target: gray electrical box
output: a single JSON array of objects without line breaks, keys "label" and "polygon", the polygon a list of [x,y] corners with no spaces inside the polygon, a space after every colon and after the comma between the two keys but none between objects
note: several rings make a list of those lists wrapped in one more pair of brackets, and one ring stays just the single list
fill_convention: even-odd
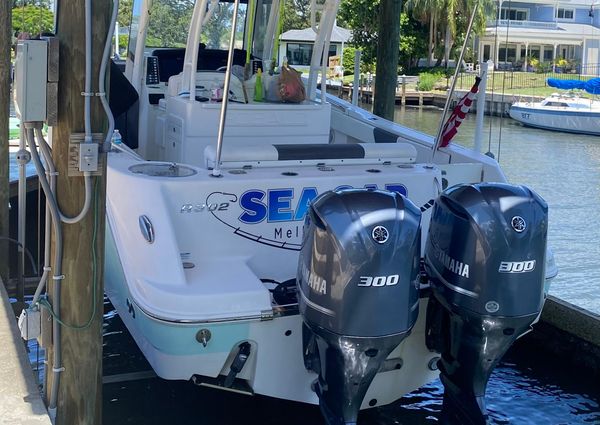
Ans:
[{"label": "gray electrical box", "polygon": [[22,40],[17,45],[17,51],[15,67],[15,103],[17,116],[24,122],[41,122],[46,121],[47,109],[47,83],[48,43],[43,40]]}]

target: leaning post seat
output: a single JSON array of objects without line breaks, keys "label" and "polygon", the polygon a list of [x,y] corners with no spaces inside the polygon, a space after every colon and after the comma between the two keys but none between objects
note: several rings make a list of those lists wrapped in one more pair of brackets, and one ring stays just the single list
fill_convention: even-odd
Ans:
[{"label": "leaning post seat", "polygon": [[[358,144],[282,144],[231,146],[224,146],[222,150],[221,163],[224,168],[237,168],[248,166],[275,167],[291,163],[298,165],[315,165],[383,163],[409,164],[415,163],[417,155],[416,149],[413,145],[406,143],[380,144],[368,143]],[[206,168],[213,169],[216,163],[216,146],[210,145],[205,148],[204,154]]]}]

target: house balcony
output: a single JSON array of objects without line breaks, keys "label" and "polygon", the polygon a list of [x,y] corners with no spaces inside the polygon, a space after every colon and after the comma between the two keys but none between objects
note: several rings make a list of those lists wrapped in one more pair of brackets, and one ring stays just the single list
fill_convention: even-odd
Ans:
[{"label": "house balcony", "polygon": [[525,20],[505,20],[488,20],[486,25],[488,28],[497,26],[500,27],[526,28],[545,29],[549,29],[553,30],[558,28],[558,23],[554,22],[524,21]]}]

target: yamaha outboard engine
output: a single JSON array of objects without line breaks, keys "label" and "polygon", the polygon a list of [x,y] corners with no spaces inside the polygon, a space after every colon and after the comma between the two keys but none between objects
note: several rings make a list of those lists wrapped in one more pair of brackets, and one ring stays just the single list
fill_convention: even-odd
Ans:
[{"label": "yamaha outboard engine", "polygon": [[488,423],[484,400],[486,386],[492,370],[515,340],[528,331],[542,310],[544,299],[545,261],[548,217],[546,202],[527,187],[496,183],[453,186],[439,196],[434,207],[425,252],[425,268],[430,277],[433,295],[428,306],[427,327],[427,346],[442,353],[438,364],[445,389],[443,417],[447,423],[476,425]]},{"label": "yamaha outboard engine", "polygon": [[419,299],[417,279],[420,255],[420,210],[410,201],[398,193],[392,192],[353,189],[324,193],[311,204],[304,228],[304,240],[299,260],[298,275],[299,305],[303,320],[303,342],[305,366],[319,375],[313,387],[319,396],[321,411],[329,425],[356,424],[358,413],[368,388],[383,362],[409,333],[417,319]]}]

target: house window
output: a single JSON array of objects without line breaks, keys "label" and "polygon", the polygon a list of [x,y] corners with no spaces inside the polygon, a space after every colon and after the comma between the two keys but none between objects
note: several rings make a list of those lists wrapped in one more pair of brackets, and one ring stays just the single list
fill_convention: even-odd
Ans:
[{"label": "house window", "polygon": [[569,20],[573,20],[574,18],[574,9],[566,8],[558,8],[556,11],[556,18],[561,19]]},{"label": "house window", "polygon": [[501,10],[500,19],[505,20],[525,21],[528,20],[529,10],[527,9],[512,9],[502,8]]},{"label": "house window", "polygon": [[[288,63],[291,65],[309,66],[311,61],[313,49],[313,44],[305,43],[288,43],[286,49],[286,56],[288,59]],[[337,53],[336,45],[329,45],[328,57],[335,56]]]},{"label": "house window", "polygon": [[516,48],[513,46],[511,46],[509,44],[508,48],[504,47],[500,47],[499,50],[499,61],[502,62],[515,62],[516,60]]},{"label": "house window", "polygon": [[312,56],[313,44],[287,43],[286,54],[288,61],[289,65],[300,65],[306,66],[310,65],[311,58]]}]

